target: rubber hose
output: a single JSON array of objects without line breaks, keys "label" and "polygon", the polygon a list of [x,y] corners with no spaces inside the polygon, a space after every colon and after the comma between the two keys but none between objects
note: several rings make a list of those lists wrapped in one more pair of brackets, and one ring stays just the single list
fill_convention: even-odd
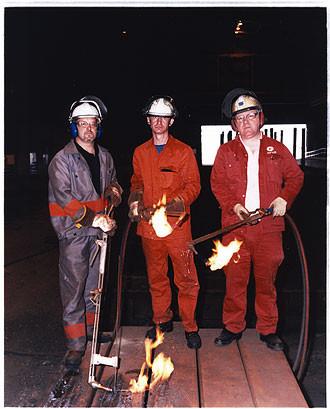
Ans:
[{"label": "rubber hose", "polygon": [[127,224],[122,236],[120,251],[118,258],[117,282],[117,304],[116,317],[114,329],[116,336],[117,336],[119,329],[121,325],[122,299],[122,295],[123,273],[124,269],[127,241],[132,221],[128,220]]},{"label": "rubber hose", "polygon": [[302,377],[306,363],[306,359],[308,347],[309,323],[309,308],[310,304],[309,285],[309,277],[307,261],[301,237],[298,229],[295,223],[289,214],[285,214],[285,219],[289,224],[293,232],[296,241],[299,257],[301,267],[303,288],[303,305],[302,318],[300,332],[299,343],[297,352],[295,360],[292,369],[299,381]]},{"label": "rubber hose", "polygon": [[[299,381],[302,377],[306,363],[306,359],[308,347],[309,323],[309,307],[310,303],[309,290],[309,277],[307,261],[301,237],[298,229],[295,223],[289,214],[285,214],[285,218],[292,230],[296,241],[299,257],[301,267],[303,288],[303,307],[301,325],[298,348],[295,360],[292,369]],[[123,233],[118,264],[117,304],[117,309],[115,325],[115,333],[117,333],[120,327],[121,319],[122,279],[125,260],[127,240],[131,225],[131,221],[128,221],[126,228]]]}]

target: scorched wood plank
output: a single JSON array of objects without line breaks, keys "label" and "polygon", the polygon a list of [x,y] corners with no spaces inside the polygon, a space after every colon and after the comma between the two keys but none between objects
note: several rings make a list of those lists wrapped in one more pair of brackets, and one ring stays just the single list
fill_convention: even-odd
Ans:
[{"label": "scorched wood plank", "polygon": [[221,330],[209,329],[201,329],[199,332],[202,339],[202,347],[199,351],[199,358],[201,393],[201,407],[253,407],[254,405],[238,348],[236,342],[226,346],[219,347],[214,344],[214,340],[219,334]]},{"label": "scorched wood plank", "polygon": [[[116,342],[112,348],[109,355],[114,356],[117,354],[118,346],[120,347],[120,366],[118,372],[117,392],[113,393],[105,392],[98,390],[93,402],[93,407],[143,407],[144,397],[143,393],[132,394],[128,389],[130,380],[133,379],[137,380],[142,365],[145,359],[145,352],[144,341],[147,328],[143,327],[127,326],[129,327],[122,327]],[[102,384],[113,387],[115,370],[113,367],[105,366],[101,380]]]},{"label": "scorched wood plank", "polygon": [[86,351],[80,366],[79,372],[75,376],[70,376],[70,372],[64,370],[62,376],[54,387],[53,387],[48,400],[44,407],[87,407],[90,403],[93,397],[94,392],[88,383],[89,362],[91,345],[87,343]]},{"label": "scorched wood plank", "polygon": [[174,370],[169,380],[159,384],[155,388],[149,392],[148,407],[199,407],[198,392],[197,371],[196,366],[195,351],[187,347],[183,328],[181,323],[174,323],[174,330],[170,333],[165,333],[164,343],[155,349],[155,356],[162,352],[171,358],[174,365]]},{"label": "scorched wood plank", "polygon": [[245,331],[239,343],[242,357],[255,404],[258,407],[308,407],[306,402],[283,352],[270,350],[264,343],[259,340],[259,337],[255,330],[249,330]]}]

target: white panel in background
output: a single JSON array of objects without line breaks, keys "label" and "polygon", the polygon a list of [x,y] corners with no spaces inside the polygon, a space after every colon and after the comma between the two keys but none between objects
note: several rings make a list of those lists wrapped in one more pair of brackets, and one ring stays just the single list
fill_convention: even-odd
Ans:
[{"label": "white panel in background", "polygon": [[[305,142],[304,151],[307,152],[307,128],[306,124],[282,124],[270,125],[263,126],[262,131],[269,136],[283,143],[295,157],[298,161],[302,159],[303,138],[303,132],[305,132]],[[230,125],[201,125],[201,153],[202,165],[207,166],[212,166],[218,149],[221,143],[227,143],[230,137],[235,138],[235,132],[233,132]],[[296,147],[294,153],[294,135],[296,131]]]}]

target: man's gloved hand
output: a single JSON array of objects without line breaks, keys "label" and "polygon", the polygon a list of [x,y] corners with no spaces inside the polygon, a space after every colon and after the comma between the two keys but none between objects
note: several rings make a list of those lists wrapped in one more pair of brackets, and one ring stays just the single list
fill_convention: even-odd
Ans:
[{"label": "man's gloved hand", "polygon": [[169,216],[178,216],[180,217],[184,212],[185,214],[185,207],[184,200],[180,197],[174,197],[166,206],[166,214]]},{"label": "man's gloved hand", "polygon": [[116,207],[120,204],[122,200],[121,197],[123,190],[120,185],[116,182],[111,182],[107,187],[105,190],[104,195],[107,200],[109,200],[110,204],[111,204],[115,207]]},{"label": "man's gloved hand", "polygon": [[128,217],[130,218],[131,222],[137,222],[141,221],[144,217],[143,218],[144,208],[143,203],[139,201],[133,201],[129,206],[129,210]]},{"label": "man's gloved hand", "polygon": [[143,218],[142,213],[144,208],[143,201],[143,192],[141,191],[132,191],[129,196],[128,200],[129,210],[128,217],[130,218],[131,222],[138,222]]},{"label": "man's gloved hand", "polygon": [[99,228],[104,232],[111,236],[113,236],[117,227],[116,222],[115,220],[104,214],[96,214],[94,218],[92,225],[92,227]]},{"label": "man's gloved hand", "polygon": [[286,212],[287,201],[280,197],[277,197],[277,198],[273,200],[269,206],[273,208],[273,217],[280,216],[284,216]]},{"label": "man's gloved hand", "polygon": [[233,208],[234,213],[238,216],[240,220],[243,220],[249,217],[249,213],[247,209],[242,205],[239,203],[237,203]]}]

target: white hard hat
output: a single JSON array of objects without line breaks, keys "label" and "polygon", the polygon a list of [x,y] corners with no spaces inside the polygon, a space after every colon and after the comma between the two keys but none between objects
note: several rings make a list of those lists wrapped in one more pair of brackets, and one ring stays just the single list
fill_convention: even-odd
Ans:
[{"label": "white hard hat", "polygon": [[233,116],[239,113],[241,113],[249,110],[256,109],[260,111],[262,110],[261,104],[260,103],[257,99],[250,95],[240,95],[234,102],[232,105],[232,114]]},{"label": "white hard hat", "polygon": [[95,106],[94,106],[89,103],[86,102],[79,105],[74,108],[71,115],[71,119],[73,119],[81,117],[96,117],[100,118],[100,115],[98,111]]},{"label": "white hard hat", "polygon": [[170,117],[174,116],[175,111],[173,106],[169,100],[163,98],[159,98],[154,100],[145,114],[150,115],[159,116]]}]

